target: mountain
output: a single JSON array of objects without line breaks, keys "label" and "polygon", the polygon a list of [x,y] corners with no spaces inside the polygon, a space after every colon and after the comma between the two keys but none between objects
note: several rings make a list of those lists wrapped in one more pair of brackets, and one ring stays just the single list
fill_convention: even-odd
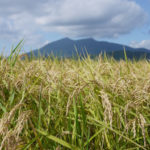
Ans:
[{"label": "mountain", "polygon": [[136,58],[134,59],[145,58],[150,59],[150,50],[143,48],[134,48],[124,45],[113,43],[102,41],[97,41],[91,38],[86,39],[74,40],[67,38],[63,38],[65,39],[61,39],[48,44],[42,47],[38,50],[37,49],[31,52],[27,53],[28,56],[34,55],[36,57],[40,55],[40,56],[44,56],[46,57],[50,55],[53,55],[59,57],[68,57],[77,56],[77,51],[80,56],[86,55],[86,53],[87,53],[93,57],[97,56],[101,53],[104,54],[104,51],[108,56],[112,56],[116,59],[123,59],[124,57],[124,47],[128,58],[131,59]]}]

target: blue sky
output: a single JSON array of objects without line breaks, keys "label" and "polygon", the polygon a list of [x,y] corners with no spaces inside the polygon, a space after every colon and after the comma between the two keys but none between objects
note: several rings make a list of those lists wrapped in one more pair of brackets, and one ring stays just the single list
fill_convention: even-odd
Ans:
[{"label": "blue sky", "polygon": [[12,0],[1,0],[0,3],[0,52],[6,55],[10,53],[11,48],[17,44],[21,39],[24,39],[24,45],[21,52],[26,52],[40,47],[48,43],[59,39],[64,37],[68,37],[74,39],[86,38],[91,37],[98,40],[120,43],[134,47],[144,47],[150,49],[150,0],[84,0]]}]

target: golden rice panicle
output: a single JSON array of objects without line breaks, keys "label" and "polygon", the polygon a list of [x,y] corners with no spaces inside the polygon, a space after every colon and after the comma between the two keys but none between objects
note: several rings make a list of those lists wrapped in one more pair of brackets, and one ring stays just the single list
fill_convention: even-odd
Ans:
[{"label": "golden rice panicle", "polygon": [[2,141],[0,145],[0,150],[3,150],[3,148],[7,150],[16,150],[18,145],[19,145],[21,141],[20,134],[21,134],[24,127],[27,122],[28,118],[30,117],[31,111],[25,111],[19,114],[18,119],[14,122],[16,122],[15,126],[10,128],[10,126],[14,126],[10,123],[15,119],[15,112],[20,108],[22,108],[20,107],[24,105],[20,103],[16,105],[15,105],[10,112],[4,115],[3,118],[0,119],[0,136],[2,137]]},{"label": "golden rice panicle", "polygon": [[139,122],[142,132],[142,133],[144,140],[144,146],[146,146],[146,140],[145,131],[145,127],[146,121],[142,114],[140,114],[139,117]]},{"label": "golden rice panicle", "polygon": [[132,123],[132,128],[133,136],[135,139],[136,135],[136,120],[134,119]]},{"label": "golden rice panicle", "polygon": [[110,102],[107,94],[103,91],[100,92],[102,100],[102,105],[104,109],[104,119],[106,123],[109,122],[111,129],[112,127],[112,121],[113,117],[112,106]]}]

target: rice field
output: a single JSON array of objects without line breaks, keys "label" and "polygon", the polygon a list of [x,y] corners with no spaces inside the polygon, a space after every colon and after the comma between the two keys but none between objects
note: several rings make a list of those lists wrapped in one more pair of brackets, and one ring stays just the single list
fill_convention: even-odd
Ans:
[{"label": "rice field", "polygon": [[146,150],[150,149],[150,64],[147,60],[131,61],[126,58],[125,60],[116,61],[112,58],[108,59],[100,56],[96,59],[90,59],[90,57],[82,59],[66,59],[60,60],[56,58],[52,59],[50,58],[43,60],[44,59],[21,60],[18,56],[17,47],[12,53],[8,59],[1,58],[0,61],[0,150],[66,150],[70,149],[75,150]]}]

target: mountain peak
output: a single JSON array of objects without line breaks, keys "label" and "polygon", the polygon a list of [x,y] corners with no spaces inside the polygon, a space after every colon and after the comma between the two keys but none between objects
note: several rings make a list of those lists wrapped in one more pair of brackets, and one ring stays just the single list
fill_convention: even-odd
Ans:
[{"label": "mountain peak", "polygon": [[75,41],[97,41],[93,38],[89,37],[90,38],[79,39]]},{"label": "mountain peak", "polygon": [[[71,57],[76,55],[76,50],[77,48],[78,52],[81,56],[84,55],[84,52],[87,53],[92,56],[97,56],[102,53],[106,52],[108,56],[114,56],[114,58],[119,59],[124,59],[124,56],[123,45],[115,43],[113,43],[102,41],[98,41],[92,38],[88,38],[76,40],[73,40],[67,37],[61,39],[48,44],[41,48],[40,49],[40,54],[47,57],[48,56],[53,53],[55,57],[56,56],[67,57]],[[150,58],[150,51],[146,49],[141,48],[137,49],[127,46],[126,45],[126,49],[128,58],[136,58],[145,57],[146,54],[146,58]],[[35,56],[39,56],[37,55],[39,54],[37,50],[35,50],[34,53]],[[31,54],[29,53],[28,55],[30,56]],[[86,52],[84,51],[85,49],[86,51]],[[76,46],[76,49],[75,48]]]},{"label": "mountain peak", "polygon": [[66,41],[71,41],[73,40],[67,37],[61,39],[59,40]]},{"label": "mountain peak", "polygon": [[95,39],[90,37],[88,38],[81,39],[73,40],[67,37],[64,38],[59,40],[64,41],[97,41]]}]

